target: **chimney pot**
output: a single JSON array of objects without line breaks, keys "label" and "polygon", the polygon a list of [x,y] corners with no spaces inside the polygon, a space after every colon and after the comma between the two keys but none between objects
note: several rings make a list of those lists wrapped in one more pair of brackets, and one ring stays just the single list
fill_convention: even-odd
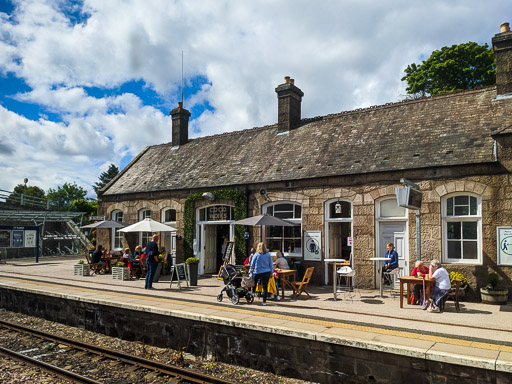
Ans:
[{"label": "chimney pot", "polygon": [[284,79],[286,85],[287,84],[290,82],[290,76],[286,76]]},{"label": "chimney pot", "polygon": [[178,102],[178,108],[182,109],[183,107],[183,102],[179,101],[181,102]]},{"label": "chimney pot", "polygon": [[294,84],[294,79],[290,79],[290,82],[293,86]]},{"label": "chimney pot", "polygon": [[497,95],[507,95],[512,94],[512,34],[510,31],[509,22],[501,23],[500,29],[500,33],[498,33],[492,38],[492,42],[494,53],[496,60],[496,85]]}]

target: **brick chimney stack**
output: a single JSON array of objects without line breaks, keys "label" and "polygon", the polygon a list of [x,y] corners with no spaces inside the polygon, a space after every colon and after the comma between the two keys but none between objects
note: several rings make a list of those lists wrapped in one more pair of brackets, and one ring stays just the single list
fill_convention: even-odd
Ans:
[{"label": "brick chimney stack", "polygon": [[496,81],[497,95],[512,94],[512,33],[510,30],[509,23],[502,23],[500,27],[500,33],[496,34],[492,39],[493,48],[496,59]]},{"label": "brick chimney stack", "polygon": [[188,142],[188,124],[191,113],[187,110],[183,108],[183,103],[178,101],[178,107],[170,111],[170,115],[172,116],[172,146],[175,147],[183,145]]},{"label": "brick chimney stack", "polygon": [[294,80],[287,76],[285,79],[285,83],[280,85],[275,89],[278,99],[278,133],[287,132],[295,128],[301,122],[301,100],[304,94],[299,88],[294,85]]}]

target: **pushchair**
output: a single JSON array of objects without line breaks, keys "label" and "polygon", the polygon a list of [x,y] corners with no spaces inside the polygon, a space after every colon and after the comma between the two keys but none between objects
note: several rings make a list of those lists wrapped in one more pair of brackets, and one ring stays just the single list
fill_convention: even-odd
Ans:
[{"label": "pushchair", "polygon": [[230,299],[233,304],[238,304],[240,298],[245,298],[249,304],[254,301],[254,295],[245,288],[241,286],[242,278],[241,272],[237,271],[234,265],[228,264],[222,267],[220,275],[222,278],[225,286],[217,297],[217,301],[220,302],[223,300],[223,292],[225,292]]}]

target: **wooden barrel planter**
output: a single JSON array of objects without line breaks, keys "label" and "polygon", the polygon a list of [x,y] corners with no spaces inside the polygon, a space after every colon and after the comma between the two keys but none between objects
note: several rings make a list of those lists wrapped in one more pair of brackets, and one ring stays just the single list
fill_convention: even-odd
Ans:
[{"label": "wooden barrel planter", "polygon": [[506,304],[507,304],[508,298],[508,290],[506,289],[500,289],[488,290],[484,288],[480,288],[482,303],[499,305]]}]

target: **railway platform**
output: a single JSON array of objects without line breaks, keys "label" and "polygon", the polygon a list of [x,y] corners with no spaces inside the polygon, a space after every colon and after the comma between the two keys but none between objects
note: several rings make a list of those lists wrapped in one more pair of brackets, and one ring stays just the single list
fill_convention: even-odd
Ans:
[{"label": "railway platform", "polygon": [[[33,259],[11,260],[0,266],[0,290],[11,294],[2,294],[2,305],[8,309],[26,297],[26,313],[30,313],[30,306],[38,307],[37,312],[42,313],[34,297],[46,297],[45,301],[71,302],[80,303],[83,307],[72,309],[70,317],[77,313],[84,318],[82,326],[124,337],[123,322],[141,313],[159,316],[141,321],[175,325],[176,329],[167,330],[168,336],[159,336],[158,340],[177,340],[185,334],[189,349],[209,354],[220,354],[223,348],[232,349],[235,342],[239,351],[227,354],[235,362],[244,363],[243,353],[248,355],[254,368],[271,369],[281,374],[294,371],[319,382],[336,382],[341,375],[383,379],[380,367],[388,366],[388,380],[397,382],[401,376],[420,371],[418,383],[427,382],[434,375],[444,375],[448,378],[478,378],[480,382],[512,382],[512,304],[497,306],[461,301],[461,312],[456,312],[453,303],[448,302],[444,313],[428,313],[417,306],[406,305],[401,310],[398,295],[380,297],[378,290],[361,290],[350,296],[341,295],[335,302],[331,286],[311,286],[308,290],[313,298],[292,300],[288,293],[281,301],[269,300],[264,308],[258,298],[251,305],[243,299],[235,306],[226,298],[219,304],[217,297],[223,287],[223,282],[213,277],[201,277],[197,286],[179,289],[175,283],[170,287],[169,276],[163,276],[152,291],[144,290],[144,280],[114,281],[111,275],[75,276],[72,271],[78,257],[45,258],[36,264]],[[284,354],[279,365],[265,360],[265,355],[271,359]],[[145,342],[156,341],[142,333],[140,339]]]}]

